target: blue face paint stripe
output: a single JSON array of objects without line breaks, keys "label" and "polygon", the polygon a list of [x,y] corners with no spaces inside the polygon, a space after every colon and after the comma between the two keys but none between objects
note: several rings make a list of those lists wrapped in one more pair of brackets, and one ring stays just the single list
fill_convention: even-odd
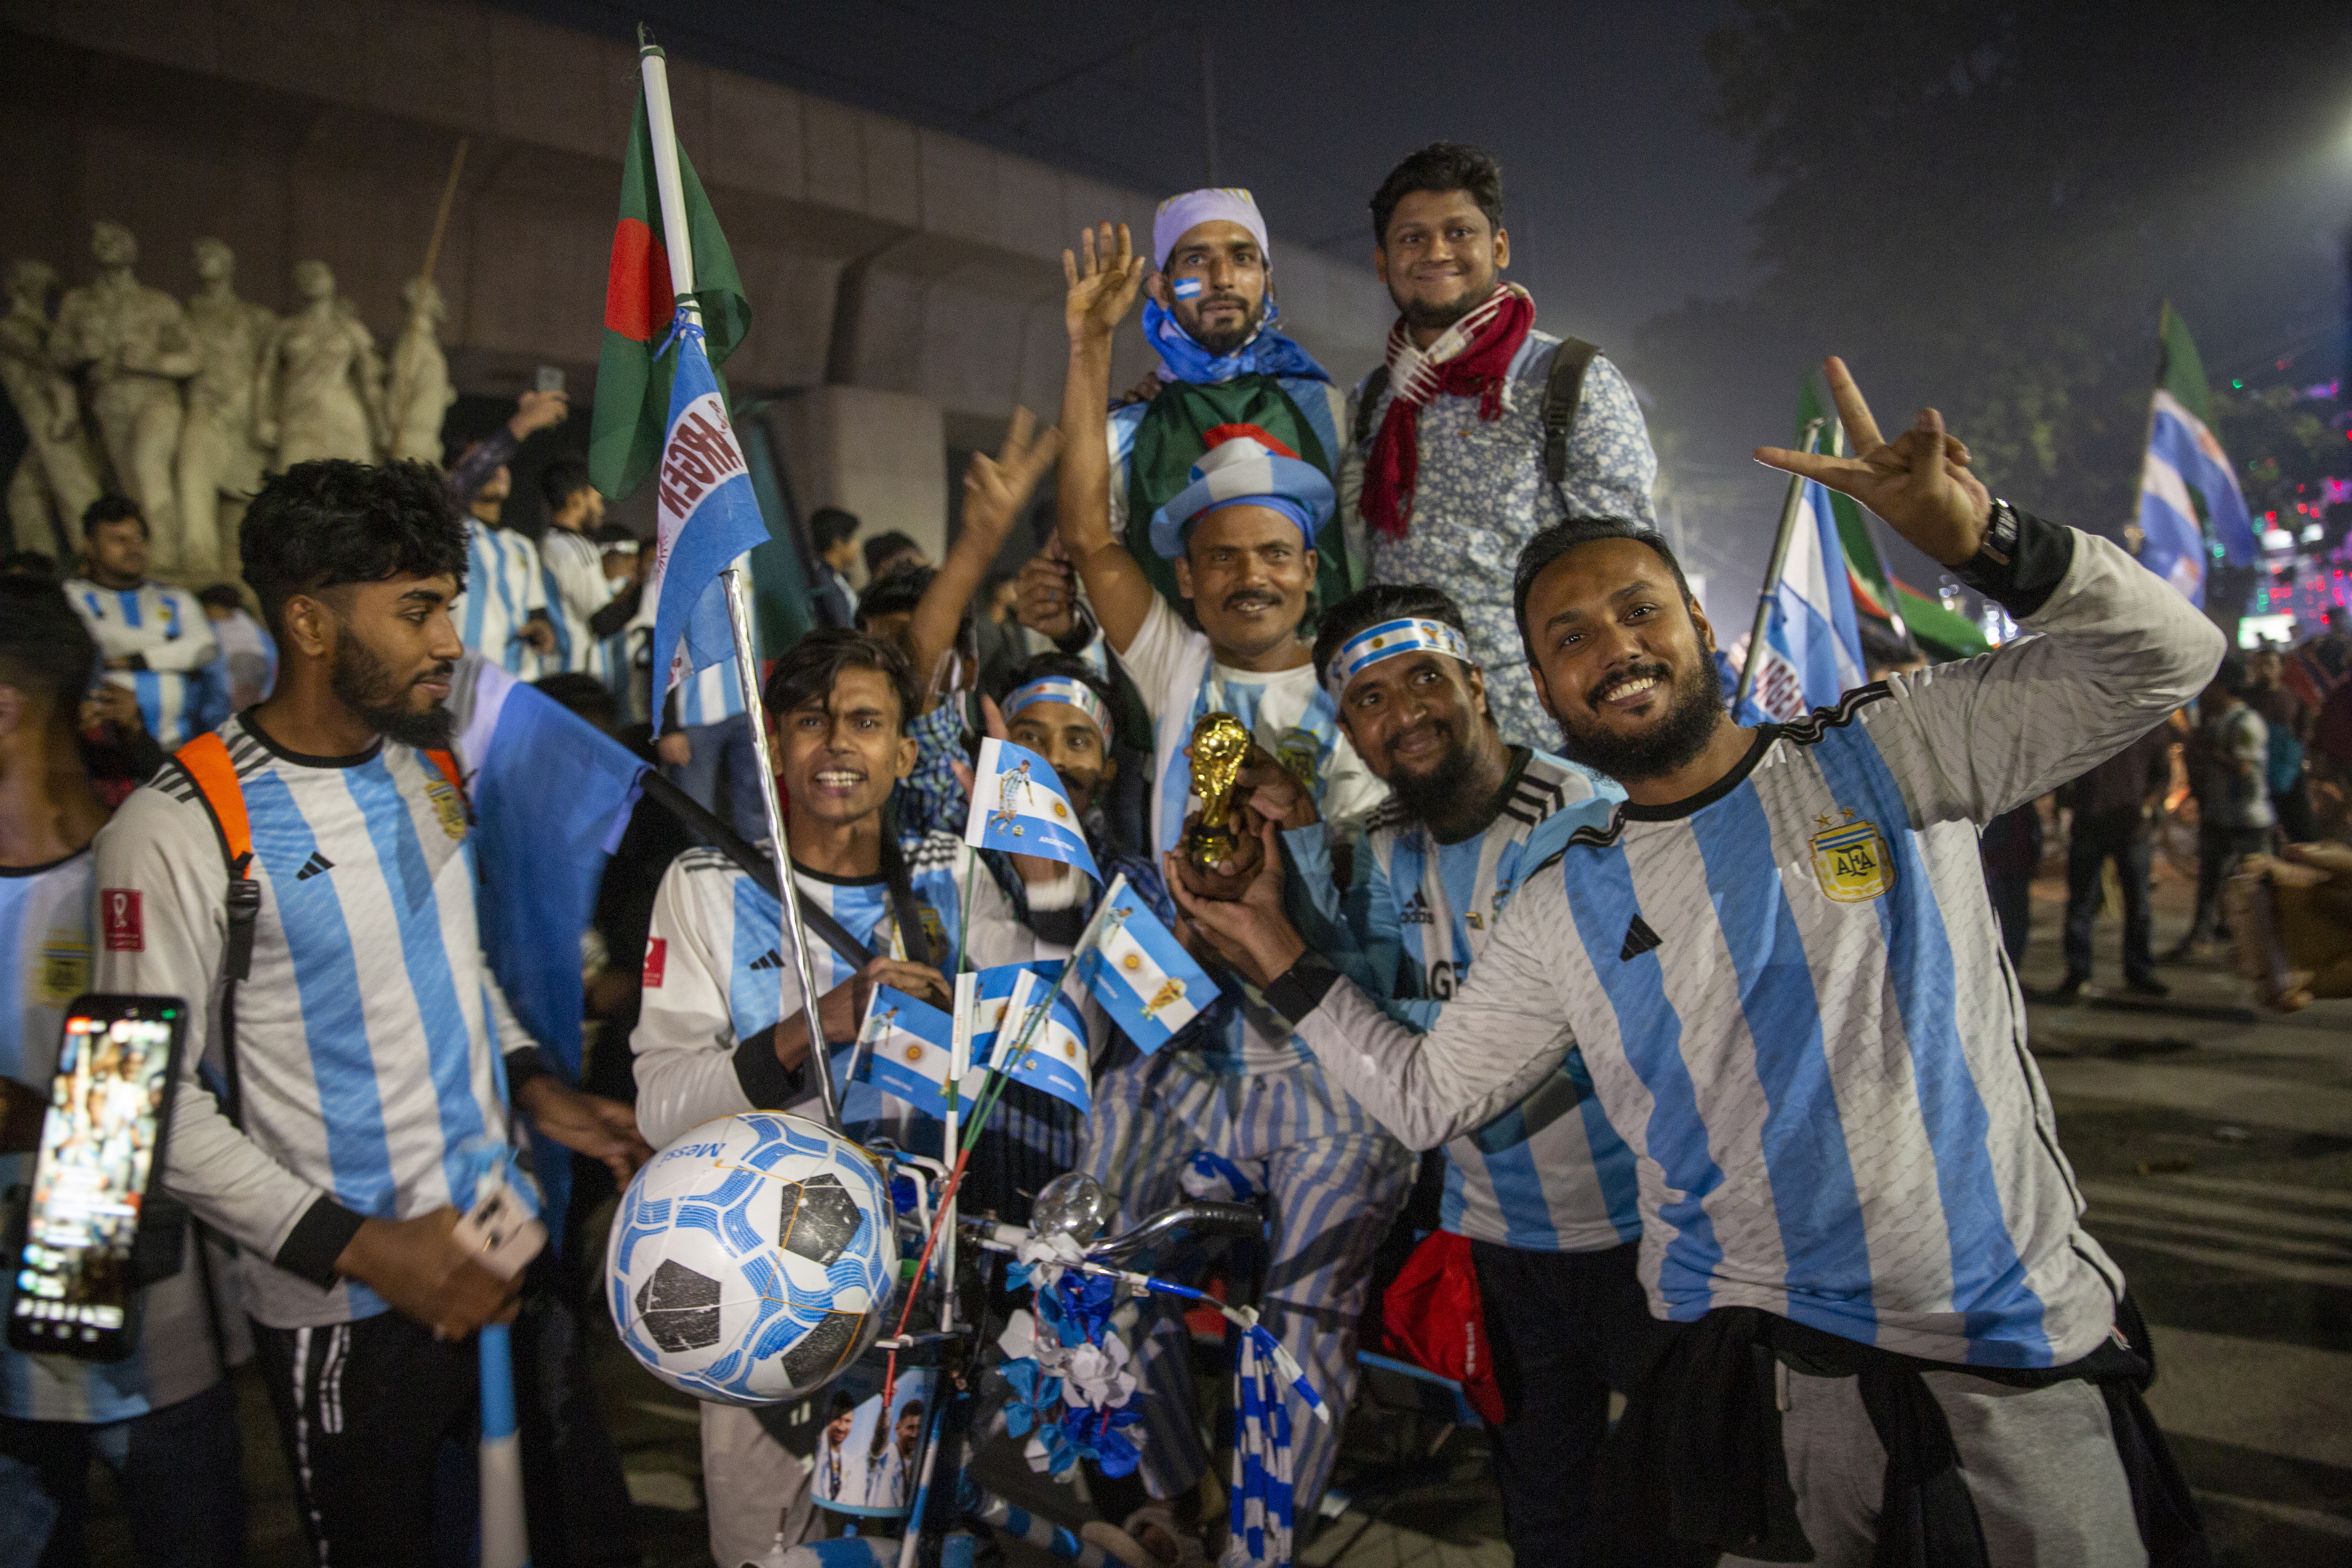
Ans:
[{"label": "blue face paint stripe", "polygon": [[1661,1166],[1666,1184],[1685,1194],[1663,1203],[1659,1221],[1674,1230],[1660,1265],[1658,1289],[1674,1321],[1696,1321],[1712,1305],[1712,1280],[1724,1257],[1703,1203],[1725,1180],[1710,1152],[1688,1067],[1682,1055],[1682,1026],[1664,993],[1662,970],[1655,950],[1621,962],[1623,935],[1640,909],[1622,844],[1604,848],[1574,850],[1562,863],[1572,916],[1592,968],[1613,1009],[1624,1055],[1654,1100],[1646,1137],[1648,1156]]},{"label": "blue face paint stripe", "polygon": [[1954,954],[1923,857],[1910,829],[1908,804],[1864,726],[1828,729],[1822,742],[1810,749],[1835,803],[1876,824],[1888,849],[1895,885],[1875,900],[1888,968],[1910,1053],[1923,1120],[1934,1155],[1951,1258],[1954,1306],[1964,1317],[1972,1363],[2041,1366],[2053,1360],[2042,1302],[2030,1287],[2003,1210],[2000,1183],[1990,1151],[1990,1118],[1974,1080],[1957,1022]]},{"label": "blue face paint stripe", "polygon": [[[405,973],[418,1008],[443,1142],[442,1168],[454,1204],[462,1210],[472,1207],[474,1176],[467,1152],[488,1131],[472,1079],[475,1037],[455,983],[433,879],[410,806],[382,755],[344,772],[345,784],[362,815],[393,907]],[[490,1022],[486,1009],[481,1023],[487,1044]],[[429,766],[419,757],[414,765]]]},{"label": "blue face paint stripe", "polygon": [[296,987],[338,1202],[365,1216],[393,1217],[396,1190],[354,952],[332,873],[299,881],[294,873],[317,848],[317,838],[284,782],[267,770],[244,781],[256,860],[269,869],[270,895],[276,901]]},{"label": "blue face paint stripe", "polygon": [[1806,954],[1775,858],[1770,826],[1754,790],[1740,788],[1690,818],[1723,941],[1730,955],[1767,1110],[1759,1134],[1784,1252],[1790,1318],[1864,1342],[1875,1342],[1867,1235],[1823,1043],[1822,1018]]}]

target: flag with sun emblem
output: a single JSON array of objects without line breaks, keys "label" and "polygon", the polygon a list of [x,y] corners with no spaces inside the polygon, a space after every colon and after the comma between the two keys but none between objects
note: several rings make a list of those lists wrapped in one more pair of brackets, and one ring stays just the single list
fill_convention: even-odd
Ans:
[{"label": "flag with sun emblem", "polygon": [[[1058,993],[1058,979],[1024,965],[1017,976],[999,1027],[995,1031],[989,1065],[1017,1082],[1064,1100],[1084,1113],[1091,1111],[1091,1091],[1086,1024],[1076,1001]],[[1050,1003],[1050,1009],[1031,1027],[1031,1016]],[[1024,1032],[1029,1036],[1026,1051],[1020,1048]]]},{"label": "flag with sun emblem", "polygon": [[1079,976],[1118,1027],[1145,1053],[1157,1052],[1219,994],[1218,987],[1120,876],[1106,891],[1092,947],[1081,942]]},{"label": "flag with sun emblem", "polygon": [[1101,879],[1077,815],[1054,769],[1041,755],[1008,742],[992,738],[983,742],[975,771],[965,841],[975,847],[1033,855],[1076,866],[1099,883]]},{"label": "flag with sun emblem", "polygon": [[887,986],[873,990],[860,1037],[866,1049],[859,1079],[909,1104],[924,1114],[943,1120],[947,1112],[946,1087],[950,1080],[954,1055],[953,1025],[949,1014]]}]

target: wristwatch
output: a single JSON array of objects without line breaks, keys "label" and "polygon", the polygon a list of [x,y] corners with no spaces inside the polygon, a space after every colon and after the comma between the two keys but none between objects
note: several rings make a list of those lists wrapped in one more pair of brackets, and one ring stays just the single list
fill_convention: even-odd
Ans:
[{"label": "wristwatch", "polygon": [[2018,514],[2005,500],[1996,498],[1991,500],[1990,510],[1979,551],[1961,570],[1967,574],[1997,576],[2011,567],[2015,556],[2020,526]]}]

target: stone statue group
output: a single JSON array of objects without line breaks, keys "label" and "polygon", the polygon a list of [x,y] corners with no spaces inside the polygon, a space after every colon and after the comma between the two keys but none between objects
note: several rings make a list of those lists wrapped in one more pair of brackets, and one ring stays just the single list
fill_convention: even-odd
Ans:
[{"label": "stone statue group", "polygon": [[7,510],[17,549],[79,548],[82,511],[105,489],[129,494],[141,506],[152,531],[152,568],[158,576],[204,583],[236,571],[236,527],[265,475],[315,458],[441,460],[441,423],[455,395],[436,331],[445,306],[429,278],[412,279],[403,291],[406,321],[387,370],[374,339],[322,261],[301,261],[291,275],[299,307],[285,318],[235,294],[233,251],[220,238],[198,238],[193,248],[199,289],[185,304],[136,279],[137,240],[122,224],[100,220],[91,230],[96,278],[65,292],[53,321],[47,308],[58,273],[41,260],[16,259],[5,270],[6,313],[0,321],[0,380],[30,440],[7,488]]}]

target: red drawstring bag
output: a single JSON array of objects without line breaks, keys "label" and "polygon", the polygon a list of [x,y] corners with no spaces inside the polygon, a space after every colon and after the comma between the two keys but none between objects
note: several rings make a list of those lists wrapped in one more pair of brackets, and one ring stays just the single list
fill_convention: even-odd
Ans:
[{"label": "red drawstring bag", "polygon": [[1422,1240],[1383,1297],[1381,1351],[1459,1384],[1475,1410],[1490,1425],[1502,1422],[1505,1406],[1485,1328],[1482,1301],[1468,1237],[1440,1230]]}]

